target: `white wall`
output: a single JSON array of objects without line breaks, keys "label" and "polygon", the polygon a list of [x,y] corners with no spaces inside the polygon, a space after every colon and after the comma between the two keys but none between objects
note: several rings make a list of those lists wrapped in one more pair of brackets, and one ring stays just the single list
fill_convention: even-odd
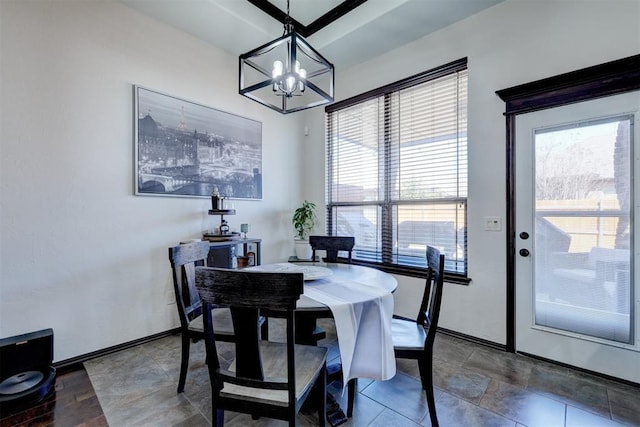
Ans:
[{"label": "white wall", "polygon": [[234,201],[238,214],[228,218],[232,227],[248,221],[252,227],[250,235],[263,238],[263,262],[285,260],[293,251],[293,232],[289,218],[302,197],[298,182],[301,135],[289,130],[296,116],[283,116],[237,94],[237,58],[112,1],[0,1],[1,112],[0,167],[0,338],[50,327],[54,329],[56,362],[167,330],[178,325],[170,273],[167,248],[185,239],[198,237],[219,222],[219,217],[208,216],[209,199],[133,196],[133,84],[141,85],[263,122],[263,201]]},{"label": "white wall", "polygon": [[[483,216],[501,216],[504,220],[506,205],[505,180],[505,134],[504,103],[494,94],[497,90],[640,53],[640,2],[636,0],[510,0],[408,45],[353,68],[336,72],[336,92],[338,101],[463,57],[468,57],[469,81],[469,165],[468,244],[469,277],[474,281],[468,286],[449,284],[445,288],[440,326],[466,334],[499,343],[506,344],[506,233],[483,231]],[[395,296],[395,313],[407,316],[415,316],[423,283],[416,279],[398,276],[399,288]],[[305,144],[309,149],[304,168],[316,171],[314,160],[324,155],[323,134],[313,133]],[[322,196],[324,192],[323,179],[315,176],[306,183],[305,192]],[[312,129],[322,129],[323,112],[314,110],[303,117]]]}]

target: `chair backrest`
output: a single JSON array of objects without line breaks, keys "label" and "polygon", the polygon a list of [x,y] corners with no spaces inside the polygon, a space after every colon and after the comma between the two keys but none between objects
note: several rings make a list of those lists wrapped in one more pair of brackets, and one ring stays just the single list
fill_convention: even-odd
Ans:
[{"label": "chair backrest", "polygon": [[355,238],[351,236],[309,236],[309,243],[312,248],[313,253],[311,258],[315,261],[316,250],[326,250],[326,257],[323,259],[327,262],[336,262],[339,250],[348,252],[348,262],[351,263],[352,257],[352,251],[355,244]]},{"label": "chair backrest", "polygon": [[[196,271],[196,285],[204,306],[217,305],[228,306],[231,312],[236,339],[235,343],[235,371],[231,372],[220,368],[210,310],[204,309],[204,326],[211,383],[216,385],[217,393],[225,382],[251,388],[287,390],[290,404],[295,404],[295,371],[294,348],[295,343],[294,314],[296,303],[303,291],[304,281],[302,273],[277,273],[198,267]],[[259,315],[261,309],[268,310],[270,317],[282,317],[286,319],[287,339],[287,360],[285,361],[287,368],[286,383],[281,379],[265,378],[260,347],[260,338]]]},{"label": "chair backrest", "polygon": [[195,268],[206,264],[210,246],[208,242],[202,241],[183,244],[169,248],[169,259],[172,267],[174,290],[181,324],[182,328],[187,328],[190,321],[202,313],[200,297],[195,286]]},{"label": "chair backrest", "polygon": [[438,249],[428,246],[426,251],[427,261],[427,277],[423,297],[417,319],[417,322],[428,329],[426,342],[425,345],[433,345],[440,313],[441,302],[443,290],[444,278],[444,268],[445,258]]}]

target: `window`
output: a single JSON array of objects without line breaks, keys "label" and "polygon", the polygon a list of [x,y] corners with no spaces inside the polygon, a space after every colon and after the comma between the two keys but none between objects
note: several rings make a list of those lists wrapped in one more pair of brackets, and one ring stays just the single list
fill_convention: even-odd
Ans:
[{"label": "window", "polygon": [[355,237],[354,259],[399,268],[405,272],[426,267],[426,245],[437,246],[445,255],[447,273],[466,276],[467,164],[467,63],[466,58],[326,107],[327,153],[327,228],[332,235],[350,235]]}]

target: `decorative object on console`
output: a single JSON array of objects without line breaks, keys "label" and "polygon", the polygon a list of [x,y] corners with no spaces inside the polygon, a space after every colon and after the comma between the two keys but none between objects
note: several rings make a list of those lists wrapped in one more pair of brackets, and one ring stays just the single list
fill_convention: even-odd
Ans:
[{"label": "decorative object on console", "polygon": [[241,224],[241,226],[240,231],[244,234],[243,238],[245,239],[247,238],[247,234],[249,230],[249,224]]},{"label": "decorative object on console", "polygon": [[287,0],[287,12],[284,24],[284,31],[281,37],[244,54],[239,57],[240,69],[239,92],[242,95],[284,114],[302,110],[332,102],[334,94],[334,66],[295,31],[289,12],[289,0]]},{"label": "decorative object on console", "polygon": [[221,220],[221,224],[219,228],[219,234],[222,235],[228,235],[229,233],[229,226],[227,221],[223,219]]},{"label": "decorative object on console", "polygon": [[211,196],[212,204],[212,210],[219,210],[220,208],[220,195],[217,186],[214,186]]},{"label": "decorative object on console", "polygon": [[255,252],[251,251],[249,251],[248,253],[247,251],[248,265],[249,266],[253,266],[257,265],[256,262],[256,256]]},{"label": "decorative object on console", "polygon": [[211,233],[203,233],[203,240],[207,240],[213,242],[219,242],[223,241],[236,240],[240,239],[240,233],[230,231],[229,223],[225,220],[224,215],[235,215],[236,211],[233,209],[212,209],[208,211],[208,215],[219,215],[221,218],[219,227],[217,228],[217,232]]},{"label": "decorative object on console", "polygon": [[[212,210],[223,209],[221,195],[235,199],[262,199],[262,126],[260,122],[135,85],[135,194],[192,197],[212,197]],[[214,192],[218,193],[219,205],[215,206]]]},{"label": "decorative object on console", "polygon": [[249,257],[247,256],[238,256],[236,257],[237,261],[237,268],[242,269],[240,268],[245,268],[249,266]]}]

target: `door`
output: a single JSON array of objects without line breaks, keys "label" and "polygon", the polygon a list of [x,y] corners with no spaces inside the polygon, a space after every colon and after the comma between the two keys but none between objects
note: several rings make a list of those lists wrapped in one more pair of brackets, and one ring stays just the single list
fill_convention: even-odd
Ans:
[{"label": "door", "polygon": [[640,105],[639,91],[518,115],[515,122],[515,160],[516,182],[515,235],[516,351],[522,352],[640,383],[639,306],[639,290],[633,274],[637,259],[634,248],[639,222],[634,216],[638,208],[638,165],[639,143],[637,122]]}]

